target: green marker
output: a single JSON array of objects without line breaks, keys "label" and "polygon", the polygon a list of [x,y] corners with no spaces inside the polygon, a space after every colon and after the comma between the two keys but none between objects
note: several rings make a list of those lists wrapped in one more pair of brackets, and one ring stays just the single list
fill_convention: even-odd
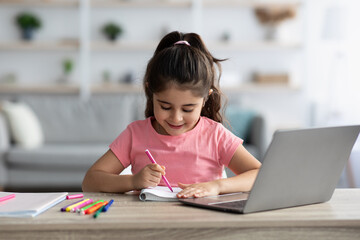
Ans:
[{"label": "green marker", "polygon": [[80,213],[84,213],[85,210],[93,206],[98,203],[103,202],[104,202],[104,200],[100,200],[98,201],[97,201],[91,204],[77,210],[79,214]]},{"label": "green marker", "polygon": [[99,208],[93,216],[95,218],[97,218],[99,214],[104,210],[102,209],[106,206],[104,204],[100,209]]}]

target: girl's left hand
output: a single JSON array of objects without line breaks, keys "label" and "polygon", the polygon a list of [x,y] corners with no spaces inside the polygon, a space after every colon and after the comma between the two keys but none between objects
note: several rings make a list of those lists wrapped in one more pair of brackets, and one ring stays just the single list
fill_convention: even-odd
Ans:
[{"label": "girl's left hand", "polygon": [[220,193],[220,188],[219,184],[215,181],[211,182],[210,182],[191,184],[186,184],[178,183],[178,186],[183,189],[182,191],[177,194],[178,199],[179,198],[185,198],[196,197],[194,198],[209,196],[219,195]]}]

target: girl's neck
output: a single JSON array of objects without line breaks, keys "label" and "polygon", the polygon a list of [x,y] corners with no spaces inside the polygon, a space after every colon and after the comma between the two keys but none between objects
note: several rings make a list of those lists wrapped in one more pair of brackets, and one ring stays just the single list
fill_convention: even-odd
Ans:
[{"label": "girl's neck", "polygon": [[158,134],[163,135],[169,135],[161,125],[157,122],[155,118],[153,118],[151,122],[154,129]]}]

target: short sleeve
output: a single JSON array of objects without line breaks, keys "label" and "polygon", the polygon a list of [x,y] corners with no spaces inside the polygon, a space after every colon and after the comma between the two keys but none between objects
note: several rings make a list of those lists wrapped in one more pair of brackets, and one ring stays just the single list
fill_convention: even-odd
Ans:
[{"label": "short sleeve", "polygon": [[127,167],[131,164],[130,157],[132,145],[132,136],[131,131],[129,127],[127,127],[109,146],[111,150],[122,164],[125,169]]},{"label": "short sleeve", "polygon": [[243,140],[235,135],[223,126],[221,125],[222,126],[218,128],[218,151],[220,164],[227,166],[228,166],[235,152],[239,145],[243,143]]}]

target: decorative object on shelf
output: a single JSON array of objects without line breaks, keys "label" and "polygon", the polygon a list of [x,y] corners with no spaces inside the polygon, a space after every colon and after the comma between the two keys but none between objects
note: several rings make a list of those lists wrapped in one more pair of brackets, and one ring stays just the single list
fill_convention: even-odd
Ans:
[{"label": "decorative object on shelf", "polygon": [[134,75],[132,71],[127,71],[129,72],[126,72],[120,81],[120,83],[130,84],[134,84],[135,80],[135,79]]},{"label": "decorative object on shelf", "polygon": [[224,31],[221,35],[220,40],[223,42],[229,42],[231,39],[231,35],[229,31]]},{"label": "decorative object on shelf", "polygon": [[16,73],[8,73],[0,77],[0,84],[16,84],[17,80],[17,78]]},{"label": "decorative object on shelf", "polygon": [[111,41],[115,41],[123,32],[123,28],[120,25],[113,22],[109,22],[103,26],[102,31],[107,38],[107,39]]},{"label": "decorative object on shelf", "polygon": [[22,12],[16,16],[16,22],[20,29],[21,29],[22,37],[24,40],[29,41],[33,39],[34,31],[42,27],[42,23],[39,17],[32,13],[28,12]]},{"label": "decorative object on shelf", "polygon": [[288,6],[280,7],[282,6],[274,7],[258,7],[254,9],[255,14],[260,23],[262,23],[266,28],[265,40],[276,40],[277,35],[277,31],[279,24],[288,19],[294,18],[296,15],[296,11],[295,7]]},{"label": "decorative object on shelf", "polygon": [[290,81],[290,79],[289,74],[285,73],[259,73],[255,72],[253,75],[253,82],[259,84],[279,84],[288,85]]},{"label": "decorative object on shelf", "polygon": [[74,67],[74,63],[73,60],[69,59],[64,59],[62,63],[63,72],[63,76],[58,83],[65,84],[70,82],[70,76],[73,71]]},{"label": "decorative object on shelf", "polygon": [[109,84],[111,81],[111,75],[109,70],[104,70],[102,74],[102,83],[105,84]]}]

